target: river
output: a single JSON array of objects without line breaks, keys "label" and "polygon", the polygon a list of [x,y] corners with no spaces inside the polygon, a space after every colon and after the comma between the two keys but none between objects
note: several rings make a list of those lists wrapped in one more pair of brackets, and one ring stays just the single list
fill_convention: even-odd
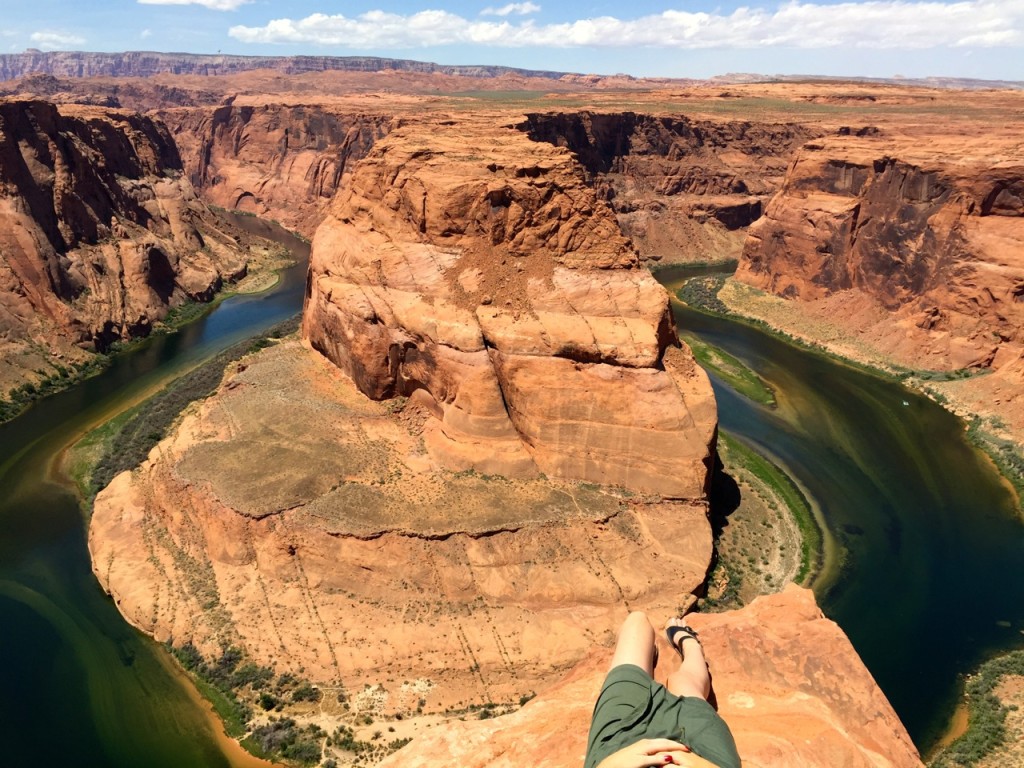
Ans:
[{"label": "river", "polygon": [[[959,676],[990,653],[1021,645],[1024,615],[1024,532],[1012,499],[989,463],[964,440],[962,424],[933,403],[896,385],[794,347],[747,326],[675,306],[679,325],[746,362],[777,390],[778,410],[758,407],[714,381],[722,427],[772,455],[810,492],[846,555],[841,571],[817,585],[821,606],[844,628],[921,748],[933,742],[952,710]],[[53,469],[60,452],[80,435],[160,387],[163,382],[221,350],[294,314],[301,307],[306,266],[301,262],[285,272],[278,287],[265,295],[228,298],[206,317],[178,333],[153,338],[118,356],[103,374],[40,403],[0,429],[0,735],[4,764],[82,766],[237,766],[246,762],[226,746],[187,684],[159,648],[126,625],[91,575],[82,517],[75,497]],[[659,274],[671,287],[681,274]],[[308,254],[308,248],[295,239],[289,245]]]},{"label": "river", "polygon": [[[822,610],[842,627],[924,753],[942,733],[956,705],[960,677],[997,652],[1024,647],[1024,529],[1015,500],[988,459],[967,441],[963,423],[928,399],[894,383],[785,342],[747,325],[703,314],[673,302],[678,326],[742,360],[777,391],[778,408],[774,411],[749,401],[713,379],[722,429],[740,437],[776,459],[811,495],[844,556],[841,569],[816,582],[815,591]],[[673,292],[693,270],[679,269],[660,271],[658,278]]]},{"label": "river", "polygon": [[290,248],[300,262],[283,272],[278,285],[269,293],[225,299],[207,316],[176,333],[152,337],[116,357],[102,374],[40,402],[16,419],[0,426],[0,701],[0,764],[14,766],[81,766],[85,768],[199,768],[243,765],[251,762],[223,738],[165,652],[126,624],[111,601],[103,594],[91,572],[82,516],[75,494],[58,476],[55,465],[62,451],[84,433],[159,388],[162,383],[241,340],[265,330],[301,310],[309,245],[250,217],[237,217],[237,223],[256,233],[272,236]]}]

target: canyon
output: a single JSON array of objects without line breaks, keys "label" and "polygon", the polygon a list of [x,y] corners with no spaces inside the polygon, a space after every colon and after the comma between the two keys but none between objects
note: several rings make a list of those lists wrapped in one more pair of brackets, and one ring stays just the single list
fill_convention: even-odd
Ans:
[{"label": "canyon", "polygon": [[87,106],[56,106],[46,101],[0,100],[0,328],[0,389],[4,394],[16,386],[30,385],[88,362],[92,352],[105,352],[115,342],[148,335],[172,308],[189,301],[209,301],[225,283],[245,277],[253,243],[211,211],[184,177],[178,148],[164,124],[139,114]]},{"label": "canyon", "polygon": [[[782,295],[794,314],[820,312],[864,338],[876,334],[882,353],[913,367],[993,369],[965,384],[1019,390],[1019,327],[1020,154],[1013,120],[970,143],[983,118],[1020,107],[1015,95],[974,94],[954,144],[923,143],[928,116],[951,101],[948,92],[857,85],[695,86],[622,95],[595,89],[549,95],[500,107],[442,93],[371,91],[380,73],[305,73],[288,79],[273,71],[179,80],[189,102],[182,107],[169,80],[132,85],[123,103],[148,110],[144,130],[173,136],[162,173],[196,222],[214,205],[272,217],[314,239],[302,337],[275,344],[229,369],[217,395],[192,407],[140,468],[117,478],[96,500],[89,536],[95,574],[129,621],[161,641],[192,642],[210,656],[229,643],[281,671],[299,671],[328,690],[367,691],[365,708],[376,716],[513,702],[540,693],[520,711],[490,721],[441,726],[383,764],[435,764],[471,743],[477,763],[575,765],[615,627],[628,607],[664,617],[696,601],[713,555],[706,488],[715,448],[716,410],[707,378],[677,339],[666,295],[646,267],[666,262],[740,259],[739,281]],[[749,765],[777,765],[781,755],[799,755],[806,765],[919,765],[920,757],[847,639],[817,609],[810,593],[789,589],[735,612],[694,618],[706,637],[722,709]],[[57,92],[65,103],[111,93],[103,79],[25,82]],[[124,114],[111,108],[31,102],[56,114]],[[182,254],[172,296],[188,295],[190,261]],[[203,244],[217,236],[195,224]]]}]

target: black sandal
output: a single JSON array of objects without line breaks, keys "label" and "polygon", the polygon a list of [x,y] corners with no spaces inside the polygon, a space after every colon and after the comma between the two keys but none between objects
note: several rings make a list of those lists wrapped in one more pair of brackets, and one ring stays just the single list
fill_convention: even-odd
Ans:
[{"label": "black sandal", "polygon": [[697,631],[690,627],[678,625],[674,625],[666,628],[666,636],[671,646],[682,656],[682,646],[681,642],[677,644],[676,640],[677,636],[681,634],[685,635],[684,640],[688,637],[693,639],[700,643]]}]

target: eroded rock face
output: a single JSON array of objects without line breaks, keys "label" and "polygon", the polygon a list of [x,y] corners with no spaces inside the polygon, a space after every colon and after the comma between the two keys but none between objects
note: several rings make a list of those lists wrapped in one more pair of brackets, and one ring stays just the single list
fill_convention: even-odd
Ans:
[{"label": "eroded rock face", "polygon": [[220,232],[210,213],[181,174],[181,161],[166,127],[147,117],[114,110],[76,106],[58,107],[42,101],[0,100],[0,333],[4,337],[0,381],[9,385],[49,364],[49,352],[74,357],[76,347],[103,351],[114,341],[147,334],[155,321],[164,317],[170,307],[190,299],[208,300],[224,279],[244,274],[246,260],[231,237]]},{"label": "eroded rock face", "polygon": [[714,442],[716,412],[709,382],[687,351],[678,349],[666,292],[638,262],[638,255],[621,231],[609,206],[595,195],[570,152],[476,119],[412,124],[394,129],[361,163],[315,236],[302,333],[347,374],[373,399],[408,396],[434,414],[423,435],[432,455],[448,467],[516,477],[547,476],[616,484],[673,498],[702,498]]},{"label": "eroded rock face", "polygon": [[[841,630],[821,614],[810,591],[790,586],[783,593],[762,597],[737,612],[691,616],[692,625],[699,630],[711,669],[720,712],[733,732],[744,766],[771,768],[780,766],[872,768],[919,767],[924,765],[901,723]],[[575,768],[583,763],[591,712],[610,659],[609,651],[596,651],[562,680],[515,713],[494,720],[450,723],[424,736],[379,764],[383,768],[406,766],[413,768],[454,764],[470,768],[528,766],[543,768]],[[664,640],[659,640],[661,662],[654,676],[664,682],[676,657]]]},{"label": "eroded rock face", "polygon": [[517,127],[535,139],[573,150],[590,173],[601,196],[610,202],[625,233],[630,236],[643,256],[662,261],[712,261],[737,257],[742,247],[744,229],[761,215],[763,205],[778,188],[793,151],[819,131],[799,124],[719,122],[627,112],[599,113],[584,111],[575,113],[535,113]]},{"label": "eroded rock face", "polygon": [[841,292],[855,292],[882,306],[891,316],[877,332],[897,359],[918,367],[939,368],[986,367],[997,359],[1017,359],[1024,348],[1024,166],[1018,154],[998,152],[999,147],[971,147],[966,141],[953,156],[942,146],[914,146],[873,136],[847,137],[811,142],[801,150],[789,170],[783,188],[767,207],[764,217],[751,227],[737,279],[782,296],[813,303]]},{"label": "eroded rock face", "polygon": [[165,109],[157,114],[173,131],[190,181],[212,204],[273,219],[310,237],[322,219],[325,207],[338,190],[346,171],[367,153],[375,141],[388,133],[392,118],[381,114],[342,114],[321,106],[291,106],[276,104],[257,106],[222,106],[215,109]]},{"label": "eroded rock face", "polygon": [[229,645],[240,647],[256,661],[352,692],[381,684],[379,712],[413,712],[421,698],[430,713],[473,703],[515,702],[579,662],[591,647],[609,643],[624,604],[664,613],[693,602],[712,555],[706,503],[644,503],[629,494],[587,485],[539,479],[517,480],[446,470],[433,461],[420,439],[427,415],[410,403],[397,415],[392,404],[369,401],[330,361],[296,341],[280,343],[242,361],[217,393],[195,408],[137,471],[121,473],[96,499],[88,533],[95,575],[130,622],[161,641],[192,642],[210,657]]}]

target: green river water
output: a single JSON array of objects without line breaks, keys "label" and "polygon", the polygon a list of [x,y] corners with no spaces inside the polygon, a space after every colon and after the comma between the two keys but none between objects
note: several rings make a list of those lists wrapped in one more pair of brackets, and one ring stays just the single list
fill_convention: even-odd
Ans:
[{"label": "green river water", "polygon": [[[771,454],[810,492],[846,554],[842,567],[817,587],[824,610],[845,629],[921,747],[929,745],[951,711],[959,676],[989,653],[1020,645],[1024,628],[1024,533],[1010,496],[988,463],[964,441],[962,425],[934,404],[895,385],[792,347],[746,326],[676,307],[679,325],[746,362],[776,389],[780,406],[775,412],[755,405],[715,383],[723,428]],[[207,717],[161,649],[127,626],[97,585],[90,570],[83,520],[75,497],[54,471],[56,457],[77,437],[160,386],[162,382],[237,341],[294,314],[301,307],[305,267],[299,263],[268,295],[230,298],[208,316],[176,334],[154,338],[117,357],[103,374],[42,402],[0,429],[0,698],[0,766],[232,766]]]},{"label": "green river water", "polygon": [[150,393],[168,380],[229,346],[294,315],[302,305],[308,245],[249,217],[238,217],[238,224],[286,243],[301,261],[284,272],[277,288],[266,294],[228,298],[207,316],[175,334],[152,337],[117,357],[102,374],[41,402],[0,430],[0,766],[79,766],[91,768],[209,768],[238,764],[227,756],[210,720],[163,650],[127,625],[93,578],[86,546],[84,521],[75,494],[57,474],[56,462],[62,451],[84,433]]},{"label": "green river water", "polygon": [[[699,313],[674,302],[678,326],[739,358],[775,389],[779,407],[773,411],[736,394],[713,378],[721,426],[778,462],[811,495],[840,551],[842,563],[814,584],[823,611],[842,627],[924,753],[940,737],[956,704],[960,678],[992,654],[1024,646],[1024,528],[1016,501],[988,459],[967,441],[963,423],[930,400],[894,383],[797,347],[747,325]],[[694,270],[679,269],[660,272],[658,278],[673,292]]]}]

